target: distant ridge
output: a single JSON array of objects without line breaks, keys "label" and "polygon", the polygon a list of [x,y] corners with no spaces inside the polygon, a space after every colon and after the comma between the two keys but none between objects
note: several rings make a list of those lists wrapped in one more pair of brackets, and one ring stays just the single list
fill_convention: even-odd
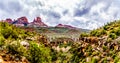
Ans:
[{"label": "distant ridge", "polygon": [[[18,18],[15,20],[14,18],[14,20],[10,18],[8,18],[5,20],[3,21],[5,22],[9,22],[7,23],[13,24],[17,26],[22,26],[35,27],[51,27],[49,26],[42,21],[41,17],[39,17],[33,18],[35,19],[31,22],[28,21],[27,17],[23,16],[23,17]],[[56,25],[55,27],[67,28],[71,29],[75,29],[77,28],[70,25],[60,24]]]},{"label": "distant ridge", "polygon": [[68,25],[59,24],[56,26],[54,27],[62,27],[71,29],[75,29],[75,27]]}]

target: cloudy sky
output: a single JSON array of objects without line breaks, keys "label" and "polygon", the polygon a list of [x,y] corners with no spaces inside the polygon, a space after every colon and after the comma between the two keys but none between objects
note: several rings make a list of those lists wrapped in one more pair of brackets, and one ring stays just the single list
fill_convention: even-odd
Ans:
[{"label": "cloudy sky", "polygon": [[63,24],[71,25],[76,27],[88,29],[94,29],[103,25],[108,22],[113,21],[111,20],[116,20],[120,19],[120,0],[0,0],[0,20],[4,19],[9,18],[15,19],[22,16],[26,16],[28,19],[30,23],[36,16],[40,16],[41,17],[43,22],[50,26],[54,26],[60,23]]}]

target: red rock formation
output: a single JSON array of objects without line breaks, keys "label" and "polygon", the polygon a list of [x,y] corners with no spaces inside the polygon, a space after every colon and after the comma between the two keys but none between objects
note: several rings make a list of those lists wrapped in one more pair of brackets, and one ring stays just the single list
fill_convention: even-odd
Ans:
[{"label": "red rock formation", "polygon": [[39,23],[43,22],[42,21],[40,17],[36,17],[36,20],[35,18],[33,22]]},{"label": "red rock formation", "polygon": [[58,24],[58,25],[54,27],[62,27],[72,29],[76,28],[69,25]]},{"label": "red rock formation", "polygon": [[44,23],[43,23],[40,17],[36,17],[31,24],[32,25],[36,26],[37,27],[49,27]]},{"label": "red rock formation", "polygon": [[63,24],[59,24],[55,27],[64,27],[64,25]]},{"label": "red rock formation", "polygon": [[11,23],[13,22],[12,19],[8,18],[4,21],[6,22]]},{"label": "red rock formation", "polygon": [[21,17],[17,19],[18,23],[19,24],[23,24],[24,23],[28,24],[28,19],[25,17]]}]

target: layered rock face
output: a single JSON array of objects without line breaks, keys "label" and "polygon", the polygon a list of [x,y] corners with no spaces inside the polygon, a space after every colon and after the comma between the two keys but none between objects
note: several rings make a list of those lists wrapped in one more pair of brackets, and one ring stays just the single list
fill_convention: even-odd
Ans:
[{"label": "layered rock face", "polygon": [[[10,18],[9,18],[3,21],[10,23],[11,24],[13,24],[17,26],[22,26],[35,27],[48,27],[48,25],[47,25],[43,22],[42,21],[41,17],[38,17],[34,18],[33,22],[31,22],[29,23],[28,19],[24,16],[17,19],[18,20],[13,20]],[[69,25],[58,24],[58,25],[54,27],[60,27],[72,29],[74,29],[76,28]]]},{"label": "layered rock face", "polygon": [[28,24],[28,19],[25,17],[21,17],[17,19],[19,25],[20,24]]},{"label": "layered rock face", "polygon": [[36,17],[33,21],[34,22],[29,23],[27,18],[24,16],[25,17],[21,17],[16,20],[13,20],[9,18],[4,21],[7,22],[11,24],[13,24],[17,26],[25,26],[38,27],[49,27],[43,22],[42,21],[40,17]]},{"label": "layered rock face", "polygon": [[5,20],[5,22],[12,23],[13,22],[12,19],[9,18]]},{"label": "layered rock face", "polygon": [[26,26],[30,23],[28,23],[28,19],[24,16],[25,17],[21,17],[16,20],[15,20],[11,23],[17,26]]},{"label": "layered rock face", "polygon": [[44,23],[43,23],[40,17],[36,17],[33,21],[34,22],[32,22],[28,25],[31,25],[35,27],[49,27]]}]

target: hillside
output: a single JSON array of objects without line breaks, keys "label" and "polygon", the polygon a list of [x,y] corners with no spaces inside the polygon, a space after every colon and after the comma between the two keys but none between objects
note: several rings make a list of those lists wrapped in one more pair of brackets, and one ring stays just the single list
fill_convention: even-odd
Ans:
[{"label": "hillside", "polygon": [[34,28],[37,32],[43,34],[41,35],[46,35],[49,41],[50,40],[51,41],[55,39],[56,38],[66,37],[69,38],[73,39],[74,41],[78,41],[79,39],[79,35],[84,32],[88,32],[87,33],[91,30],[77,28],[72,29],[63,27],[36,27],[38,28]]},{"label": "hillside", "polygon": [[84,29],[77,29],[79,28],[72,29],[61,27],[37,27],[36,30],[41,33],[77,33],[88,32],[90,30]]},{"label": "hillside", "polygon": [[[61,28],[51,27],[46,28],[42,27],[40,28],[22,27],[17,27],[14,25],[9,24],[4,22],[0,22],[0,60],[3,62],[7,62],[5,63],[11,62],[20,63],[18,62],[33,63],[116,63],[120,62],[120,36],[119,29],[120,31],[120,21],[118,20],[119,21],[114,21],[109,23],[104,26],[86,33],[85,34],[84,30],[82,34],[81,32],[74,36],[70,37],[68,36],[71,36],[71,33],[70,34],[68,33],[69,29],[71,31],[71,29]],[[56,35],[61,37],[55,37],[50,39],[50,36],[54,36],[53,32],[59,35]],[[77,37],[79,37],[79,39],[77,40],[73,39]],[[62,34],[62,32],[64,36],[60,36],[59,33]],[[65,35],[64,35],[64,33],[69,35]],[[75,32],[77,31],[73,31],[72,33]],[[48,33],[49,33],[49,37],[48,34]],[[44,35],[43,33],[44,31]],[[46,31],[47,29],[47,32]]]},{"label": "hillside", "polygon": [[[78,58],[81,60],[79,61],[87,62],[85,61],[95,63],[95,62],[106,63],[111,63],[111,62],[115,63],[120,62],[120,55],[119,57],[120,53],[120,20],[116,20],[118,21],[115,21],[108,23],[102,27],[99,28],[91,31],[90,33],[82,33],[80,36],[80,40],[83,42],[81,43],[77,46],[76,47],[78,48],[74,48],[77,50],[73,50],[76,52],[76,56],[74,57],[78,57],[78,55],[85,54],[82,56],[80,56],[84,58],[82,59]],[[78,49],[82,49],[78,51],[77,51]],[[78,61],[77,58],[76,61]],[[80,52],[82,53],[77,53]]]},{"label": "hillside", "polygon": [[113,39],[115,39],[119,37],[120,35],[120,20],[117,21],[116,19],[115,21],[108,23],[104,26],[92,31],[91,32],[91,36],[101,37],[104,36],[108,36]]},{"label": "hillside", "polygon": [[[46,62],[44,61],[48,62],[51,61],[50,52],[51,52],[50,48],[46,47],[45,46],[46,40],[45,36],[41,35],[42,34],[37,33],[34,31],[30,31],[22,29],[13,25],[9,24],[5,22],[0,22],[0,62],[2,63],[6,62],[4,63],[21,63],[19,62],[26,63],[35,63],[33,62],[38,63],[38,62],[42,63],[43,61]],[[41,55],[42,53],[42,57]]]}]

